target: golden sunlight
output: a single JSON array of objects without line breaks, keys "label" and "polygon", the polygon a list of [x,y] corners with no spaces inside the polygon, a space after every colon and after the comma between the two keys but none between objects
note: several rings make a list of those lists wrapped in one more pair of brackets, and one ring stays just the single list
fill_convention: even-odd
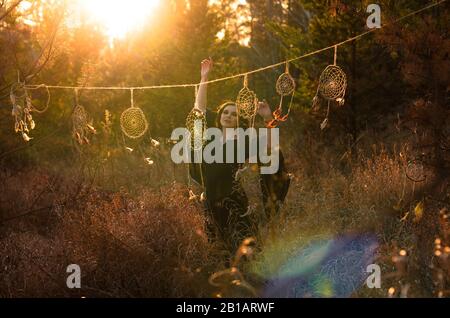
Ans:
[{"label": "golden sunlight", "polygon": [[92,19],[104,27],[111,42],[115,38],[122,38],[128,33],[145,23],[147,19],[151,18],[153,12],[160,2],[160,0],[129,0],[125,1],[121,0],[78,0],[81,9],[86,12]]}]

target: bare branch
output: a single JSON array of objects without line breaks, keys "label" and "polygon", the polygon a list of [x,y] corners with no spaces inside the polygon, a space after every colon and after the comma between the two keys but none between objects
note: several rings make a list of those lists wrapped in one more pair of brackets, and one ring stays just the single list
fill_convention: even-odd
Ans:
[{"label": "bare branch", "polygon": [[[25,72],[21,70],[18,62],[18,58],[14,50],[14,56],[16,67],[20,72],[23,76],[23,80],[29,81],[39,74],[51,58],[54,50],[54,44],[57,32],[59,28],[64,17],[64,12],[62,12],[55,23],[54,29],[50,37],[47,42],[43,47],[40,52],[38,56],[34,61],[31,68]],[[12,85],[12,83],[1,88],[0,87],[0,92],[8,91]],[[0,96],[0,99],[6,98],[9,94],[9,91],[4,95]]]},{"label": "bare branch", "polygon": [[[5,10],[5,12],[0,15],[0,21],[9,15],[23,0],[17,0],[17,1],[10,6],[10,7]],[[4,3],[2,0],[2,5],[3,7]]]}]

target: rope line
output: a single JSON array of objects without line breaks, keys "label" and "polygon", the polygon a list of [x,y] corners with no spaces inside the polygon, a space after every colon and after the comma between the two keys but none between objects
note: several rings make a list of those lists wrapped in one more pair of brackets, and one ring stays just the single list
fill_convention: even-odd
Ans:
[{"label": "rope line", "polygon": [[[345,40],[317,50],[277,63],[242,73],[204,82],[201,84],[208,84],[220,82],[241,77],[243,77],[270,69],[289,63],[332,49],[337,49],[337,47],[352,41],[357,40],[367,35],[391,25],[399,22],[405,19],[442,4],[448,0],[442,0],[405,15],[378,28],[374,28]],[[77,88],[81,90],[139,90],[154,89],[179,88],[196,87],[200,83],[194,83],[190,84],[184,84],[162,85],[130,87],[116,86],[118,87],[110,86],[87,86],[83,87],[71,86],[45,85],[47,84],[33,85],[24,85],[28,88],[33,88],[46,87],[50,89],[73,89]]]}]

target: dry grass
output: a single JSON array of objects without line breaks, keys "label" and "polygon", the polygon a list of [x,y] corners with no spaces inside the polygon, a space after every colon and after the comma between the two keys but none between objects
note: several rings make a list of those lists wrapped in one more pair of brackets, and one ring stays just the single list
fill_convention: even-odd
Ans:
[{"label": "dry grass", "polygon": [[[4,222],[0,224],[0,297],[82,297],[205,297],[224,290],[207,284],[209,275],[224,269],[222,252],[218,245],[209,242],[205,233],[205,219],[200,205],[188,201],[188,190],[173,167],[158,168],[165,173],[158,178],[158,171],[147,174],[159,187],[142,185],[129,187],[122,185],[118,191],[100,186],[101,182],[89,183],[86,173],[67,168],[62,174],[44,170],[25,170],[14,175],[9,171],[3,172],[1,185],[0,217]],[[237,266],[248,282],[258,290],[261,278],[271,277],[291,255],[315,239],[328,238],[347,233],[374,233],[379,241],[377,262],[382,266],[383,276],[382,290],[369,290],[363,286],[353,295],[367,297],[386,297],[390,287],[395,287],[397,297],[408,286],[408,296],[431,296],[448,295],[449,273],[445,246],[449,245],[447,214],[449,209],[448,187],[437,193],[423,197],[426,212],[418,219],[416,208],[418,202],[416,195],[434,179],[431,175],[425,182],[414,183],[405,177],[408,148],[386,150],[382,147],[373,147],[369,152],[357,154],[350,171],[341,165],[327,165],[323,158],[313,166],[307,157],[288,161],[293,177],[287,200],[279,214],[263,218],[260,206],[256,205],[252,215],[258,226],[255,232],[257,243],[251,250],[251,260],[238,262]],[[70,264],[79,264],[82,270],[82,290],[69,290],[66,286],[66,267]],[[250,169],[243,175],[247,191],[253,193],[250,201],[255,203],[258,190]],[[421,281],[417,284],[418,267],[424,260],[435,267],[425,269],[431,277],[431,285]],[[407,251],[408,267],[403,270],[395,257],[403,249]],[[439,224],[427,224],[427,218],[440,212]],[[434,242],[436,237],[441,238],[440,255],[436,257]],[[419,241],[432,247],[424,252],[419,247]],[[174,171],[171,176],[175,181],[169,182],[167,171]],[[238,290],[234,295],[228,288],[229,296],[243,295]],[[111,180],[113,176],[107,175],[104,180]]]},{"label": "dry grass", "polygon": [[[3,297],[52,296],[149,297],[207,296],[209,286],[200,286],[197,281],[206,281],[212,269],[218,267],[214,251],[204,232],[204,218],[199,207],[188,203],[187,190],[183,185],[175,184],[157,191],[144,191],[133,198],[126,192],[106,193],[94,188],[83,190],[76,195],[67,192],[68,198],[56,191],[55,195],[60,199],[61,204],[55,204],[49,209],[4,223],[0,243],[1,256],[0,283]],[[66,267],[70,264],[79,264],[82,270],[83,289],[77,293],[70,292],[65,285]],[[11,177],[9,185],[10,193],[14,193],[17,197],[31,199],[26,196],[20,196],[17,192],[27,192],[16,181],[16,177]],[[36,185],[37,176],[29,183]],[[48,221],[41,222],[42,217]]]}]

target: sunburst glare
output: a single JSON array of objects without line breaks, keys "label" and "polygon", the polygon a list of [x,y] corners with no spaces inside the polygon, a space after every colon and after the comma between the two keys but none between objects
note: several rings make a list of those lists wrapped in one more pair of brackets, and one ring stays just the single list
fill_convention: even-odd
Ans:
[{"label": "sunburst glare", "polygon": [[81,9],[86,12],[89,16],[102,26],[104,27],[110,41],[119,38],[124,38],[127,34],[143,25],[147,20],[152,18],[153,13],[160,2],[160,0],[129,0],[125,2],[118,0],[78,0]]}]

